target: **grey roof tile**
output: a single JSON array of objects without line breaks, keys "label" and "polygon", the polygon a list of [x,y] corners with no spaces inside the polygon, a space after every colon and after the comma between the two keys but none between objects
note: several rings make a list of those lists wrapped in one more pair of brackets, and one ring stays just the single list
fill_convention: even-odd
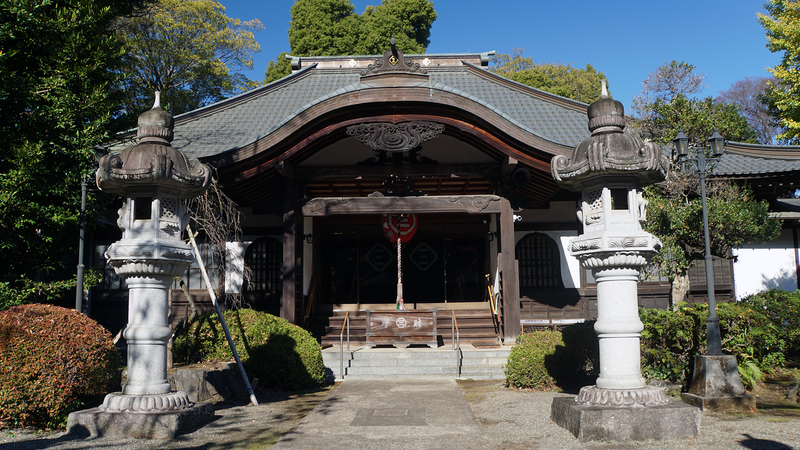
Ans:
[{"label": "grey roof tile", "polygon": [[[329,98],[366,88],[360,81],[359,71],[314,69],[309,67],[291,76],[237,97],[176,118],[174,146],[181,149],[191,157],[202,158],[242,147],[272,133],[304,110]],[[515,83],[503,82],[493,74],[464,67],[429,69],[429,88],[462,96],[484,106],[527,132],[558,144],[573,147],[589,135],[586,114],[578,108],[570,108],[536,94],[535,90]]]}]

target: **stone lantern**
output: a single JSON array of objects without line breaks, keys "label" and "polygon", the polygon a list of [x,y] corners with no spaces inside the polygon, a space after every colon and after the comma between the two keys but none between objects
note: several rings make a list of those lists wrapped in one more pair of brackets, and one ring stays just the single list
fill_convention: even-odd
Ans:
[{"label": "stone lantern", "polygon": [[175,276],[182,275],[194,260],[191,247],[180,239],[189,219],[183,200],[198,196],[210,185],[211,169],[203,164],[192,167],[186,155],[169,145],[173,138],[173,117],[160,106],[157,92],[154,107],[138,117],[138,143],[117,154],[106,155],[100,160],[96,178],[99,189],[124,197],[125,201],[119,212],[118,225],[123,231],[122,239],[109,246],[105,256],[118,275],[126,281],[129,291],[129,306],[128,323],[123,334],[127,342],[127,380],[120,393],[109,394],[101,407],[82,418],[74,417],[94,435],[115,434],[137,437],[173,437],[181,428],[209,420],[213,413],[209,404],[193,404],[183,391],[172,391],[167,376],[167,344],[172,334],[168,321],[169,307],[169,290]]},{"label": "stone lantern", "polygon": [[641,374],[640,359],[640,334],[644,327],[639,318],[637,288],[639,274],[661,247],[659,239],[641,229],[646,217],[646,203],[641,190],[644,186],[665,180],[670,162],[655,143],[644,143],[636,137],[623,131],[625,122],[622,103],[609,98],[604,83],[601,98],[588,107],[589,129],[592,135],[577,146],[572,157],[555,156],[551,164],[552,176],[562,187],[583,193],[578,217],[584,226],[584,233],[571,241],[570,251],[585,269],[591,270],[597,286],[597,321],[594,327],[598,335],[600,372],[596,385],[583,387],[575,399],[555,399],[551,413],[555,422],[585,439],[660,439],[695,436],[699,429],[699,411],[680,412],[669,418],[672,427],[653,430],[654,424],[664,424],[664,414],[671,415],[687,409],[673,405],[660,388],[647,386]]}]

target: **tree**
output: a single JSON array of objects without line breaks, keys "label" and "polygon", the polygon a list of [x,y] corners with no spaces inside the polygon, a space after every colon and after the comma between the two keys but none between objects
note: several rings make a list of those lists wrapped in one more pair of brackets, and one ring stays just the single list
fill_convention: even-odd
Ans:
[{"label": "tree", "polygon": [[598,72],[588,63],[584,69],[571,68],[571,65],[553,64],[534,64],[532,58],[524,58],[524,48],[513,48],[513,55],[501,54],[494,56],[492,60],[493,66],[490,70],[497,74],[523,84],[561,96],[586,103],[590,103],[598,99],[601,93],[601,80],[607,79],[602,72]]},{"label": "tree", "polygon": [[772,52],[783,52],[780,64],[767,70],[778,80],[770,84],[764,96],[772,115],[780,121],[783,132],[777,136],[778,140],[791,144],[800,144],[800,3],[786,0],[769,0],[764,6],[768,14],[757,14],[759,22],[764,26],[768,43],[767,48]]},{"label": "tree", "polygon": [[763,97],[770,84],[775,84],[775,78],[760,77],[747,77],[741,80],[734,82],[728,90],[720,92],[717,102],[736,105],[751,127],[756,132],[759,142],[763,144],[772,144],[780,129],[775,120],[770,114],[769,107],[764,101]]},{"label": "tree", "polygon": [[[711,97],[701,98],[688,96],[701,92],[703,77],[693,73],[694,67],[688,63],[672,61],[664,64],[650,74],[643,84],[643,92],[634,102],[640,116],[634,119],[631,128],[645,139],[669,145],[681,129],[697,146],[704,146],[707,138],[716,128],[726,139],[742,142],[756,142],[757,135],[735,104],[716,101]],[[696,172],[672,169],[666,181],[645,189],[645,196],[649,200],[647,230],[660,238],[664,246],[654,261],[672,283],[672,303],[675,308],[690,289],[688,271],[694,261],[704,257],[703,226],[699,182]],[[769,217],[766,202],[756,202],[748,188],[731,182],[711,178],[707,181],[709,225],[712,254],[719,257],[727,257],[729,248],[750,242],[761,242],[774,239],[780,231],[780,221]]]},{"label": "tree", "polygon": [[689,99],[680,94],[670,102],[658,99],[642,108],[646,113],[646,119],[636,121],[632,127],[640,133],[642,137],[663,144],[669,144],[677,134],[680,129],[689,137],[701,143],[717,129],[726,139],[739,142],[757,142],[757,136],[755,132],[741,113],[736,105],[729,103],[723,103],[716,101],[710,96],[703,99],[693,98]]},{"label": "tree", "polygon": [[430,42],[431,27],[437,16],[431,0],[382,0],[382,4],[375,6],[367,6],[362,16],[365,32],[362,38],[362,45],[357,47],[359,54],[382,54],[388,46],[390,37],[395,37],[397,46],[406,54],[420,54],[425,52]]},{"label": "tree", "polygon": [[685,62],[673,62],[665,62],[649,75],[643,83],[642,92],[633,100],[635,117],[630,125],[631,130],[640,134],[642,138],[667,145],[681,129],[689,137],[701,143],[717,129],[726,139],[741,142],[756,142],[757,135],[735,104],[715,101],[712,97],[698,98],[694,96],[702,91],[704,77],[694,73],[694,66]]},{"label": "tree", "polygon": [[[646,229],[662,241],[663,247],[653,260],[672,283],[672,304],[674,309],[684,299],[690,288],[688,272],[694,261],[704,258],[705,246],[699,180],[695,174],[671,170],[667,181],[646,187],[644,191],[649,203]],[[725,180],[710,178],[707,182],[707,200],[710,247],[712,255],[723,258],[728,258],[731,248],[747,243],[767,242],[778,237],[781,229],[780,220],[769,215],[769,204],[765,201],[756,201],[749,187]]]},{"label": "tree", "polygon": [[[437,16],[431,0],[383,0],[378,6],[368,6],[362,15],[357,14],[350,0],[297,0],[291,9],[292,19],[289,31],[290,53],[295,56],[320,56],[382,54],[388,46],[391,37],[395,38],[397,47],[407,54],[424,53],[429,43],[431,27]],[[265,83],[272,82],[289,74],[292,70],[284,52],[268,65],[265,75]]]},{"label": "tree", "polygon": [[[57,273],[70,255],[76,254],[81,197],[80,180],[89,175],[93,167],[93,146],[108,138],[110,115],[116,100],[107,93],[118,76],[112,69],[119,66],[123,50],[111,29],[115,17],[129,13],[142,2],[120,2],[109,0],[6,0],[0,4],[0,144],[0,298],[0,304],[10,297],[26,300],[37,290],[35,282],[62,280],[70,276]],[[91,195],[88,205],[90,215],[98,210],[98,204]]]},{"label": "tree", "polygon": [[246,22],[228,17],[223,6],[215,0],[159,0],[142,14],[132,17],[121,18],[115,26],[127,49],[123,70],[126,75],[118,90],[124,95],[122,114],[130,125],[143,112],[151,107],[154,90],[161,91],[162,97],[169,100],[168,108],[175,115],[210,104],[257,85],[242,75],[231,72],[253,67],[252,54],[261,51],[253,33],[263,28],[257,19]]},{"label": "tree", "polygon": [[702,91],[705,76],[694,73],[695,66],[683,61],[679,62],[674,60],[669,63],[665,62],[654,71],[649,74],[642,84],[642,93],[633,100],[633,110],[639,117],[647,117],[647,106],[652,104],[659,100],[664,103],[669,103],[679,96],[689,97]]}]

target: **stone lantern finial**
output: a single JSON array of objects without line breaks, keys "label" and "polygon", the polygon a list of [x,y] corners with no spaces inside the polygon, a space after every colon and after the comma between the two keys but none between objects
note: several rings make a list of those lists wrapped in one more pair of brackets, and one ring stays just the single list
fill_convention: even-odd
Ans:
[{"label": "stone lantern finial", "polygon": [[153,107],[148,111],[140,115],[138,119],[138,124],[137,137],[141,139],[141,142],[157,142],[170,143],[174,136],[173,132],[174,120],[171,114],[161,108],[160,103],[160,91],[155,91],[155,99]]},{"label": "stone lantern finial", "polygon": [[577,146],[571,158],[561,155],[554,157],[551,163],[551,171],[554,178],[563,188],[580,191],[582,182],[604,175],[614,175],[633,176],[642,186],[661,181],[665,178],[669,163],[668,158],[662,154],[660,147],[654,143],[644,143],[637,137],[624,132],[625,125],[624,108],[620,101],[614,100],[608,96],[605,80],[602,80],[602,93],[600,98],[588,106],[587,115],[589,120],[588,127],[592,135]]},{"label": "stone lantern finial", "polygon": [[137,186],[158,186],[180,190],[184,198],[195,197],[207,189],[211,181],[211,170],[205,163],[193,166],[185,154],[172,146],[174,120],[171,114],[160,107],[160,94],[157,90],[153,107],[139,116],[137,135],[139,143],[124,150],[119,154],[110,154],[101,158],[96,176],[98,187],[103,190],[126,198],[128,189]]}]

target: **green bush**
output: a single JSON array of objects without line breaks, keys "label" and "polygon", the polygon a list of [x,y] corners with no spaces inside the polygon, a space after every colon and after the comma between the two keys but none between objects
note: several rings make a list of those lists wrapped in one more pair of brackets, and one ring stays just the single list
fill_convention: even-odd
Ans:
[{"label": "green bush", "polygon": [[[736,355],[742,380],[746,387],[751,387],[757,382],[762,380],[765,374],[773,372],[784,365],[787,353],[793,348],[790,342],[797,337],[796,327],[798,320],[800,295],[793,302],[792,295],[778,291],[769,291],[734,302],[721,302],[717,304],[717,315],[719,319],[723,353]],[[645,327],[642,333],[642,372],[645,378],[663,379],[688,385],[691,381],[695,355],[705,353],[707,344],[706,323],[708,312],[708,304],[697,304],[689,306],[682,305],[677,312],[642,309],[639,315]]]},{"label": "green bush", "polygon": [[694,317],[684,314],[654,309],[640,309],[640,319],[644,326],[641,336],[641,364],[643,377],[647,379],[665,380],[683,384],[687,384],[691,381],[688,377],[693,369],[694,357],[697,351],[696,338],[696,328]]},{"label": "green bush", "polygon": [[547,389],[556,386],[558,380],[564,380],[575,374],[579,367],[579,360],[566,352],[561,331],[542,330],[521,335],[517,339],[517,346],[513,347],[509,356],[505,371],[507,385],[518,388]]},{"label": "green bush", "polygon": [[777,289],[771,289],[749,296],[741,301],[747,304],[754,310],[764,311],[770,321],[775,327],[775,331],[780,338],[784,340],[786,346],[785,353],[787,357],[800,355],[800,291],[790,292]]},{"label": "green bush", "polygon": [[74,310],[43,304],[28,304],[14,307],[0,313],[0,427],[36,426],[48,428],[63,427],[69,413],[81,408],[86,397],[107,393],[115,381],[118,368],[119,356],[109,332],[94,321]]},{"label": "green bush", "polygon": [[[742,382],[749,388],[763,379],[765,375],[783,367],[788,356],[797,355],[800,350],[800,293],[771,290],[734,302],[722,302],[717,305],[723,353],[736,355]],[[593,321],[567,326],[561,332],[543,331],[522,335],[519,340],[520,345],[513,349],[506,368],[507,384],[518,387],[546,388],[555,385],[562,386],[593,384],[599,365],[598,340],[593,328]],[[706,327],[709,307],[705,304],[682,305],[677,312],[649,309],[640,309],[640,318],[644,327],[641,337],[642,375],[647,379],[667,380],[688,386],[692,379],[695,355],[705,353],[707,344]]]},{"label": "green bush", "polygon": [[[228,310],[223,314],[248,376],[259,379],[261,385],[290,390],[306,389],[321,384],[325,379],[320,345],[307,331],[282,319],[266,313],[248,309]],[[173,345],[173,357],[176,362],[194,363],[232,360],[233,356],[216,313],[211,313],[199,317],[176,332]]]}]

